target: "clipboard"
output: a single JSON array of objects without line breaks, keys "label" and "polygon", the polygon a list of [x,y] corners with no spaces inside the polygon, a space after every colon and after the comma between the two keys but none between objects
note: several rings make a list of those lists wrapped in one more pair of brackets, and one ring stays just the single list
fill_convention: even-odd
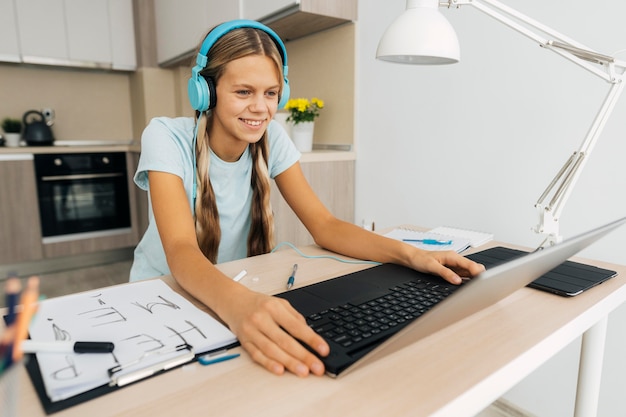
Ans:
[{"label": "clipboard", "polygon": [[[127,386],[164,373],[172,369],[182,366],[190,361],[182,362],[176,366],[156,372],[146,377],[121,386],[108,384],[90,390],[64,400],[52,402],[47,395],[41,374],[41,370],[37,361],[36,355],[28,353],[25,357],[24,365],[42,406],[47,415],[52,414],[107,394],[123,388]],[[207,353],[233,348],[239,346],[239,342],[235,342],[220,349],[213,350]],[[191,361],[196,361],[200,355],[194,355]]]},{"label": "clipboard", "polygon": [[[42,301],[37,315],[30,326],[30,337],[37,341],[75,340],[112,341],[116,346],[111,354],[84,355],[43,353],[25,355],[25,367],[46,413],[50,414],[116,390],[183,365],[194,360],[200,355],[240,345],[235,336],[226,326],[207,313],[203,312],[160,280],[150,280],[104,288]],[[51,376],[59,369],[66,370],[60,363],[65,364],[64,360],[76,367],[76,378],[65,385],[65,380],[58,384]],[[96,309],[87,309],[92,305],[98,305]],[[93,335],[98,335],[99,339],[94,339]]]}]

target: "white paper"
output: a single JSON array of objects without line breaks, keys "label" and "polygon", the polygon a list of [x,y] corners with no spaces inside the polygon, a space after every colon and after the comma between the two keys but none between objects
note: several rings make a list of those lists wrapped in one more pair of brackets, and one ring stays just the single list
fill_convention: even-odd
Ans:
[{"label": "white paper", "polygon": [[48,396],[53,401],[65,399],[97,387],[108,384],[110,380],[108,370],[116,365],[132,363],[141,360],[138,364],[125,368],[120,374],[144,368],[167,359],[179,356],[181,352],[174,352],[176,346],[188,343],[196,354],[220,348],[235,342],[237,338],[228,328],[175,292],[161,280],[151,280],[117,286],[46,300],[40,303],[37,313],[29,329],[31,339],[39,341],[106,341],[115,343],[115,350],[109,354],[76,354],[38,353],[37,358]]}]

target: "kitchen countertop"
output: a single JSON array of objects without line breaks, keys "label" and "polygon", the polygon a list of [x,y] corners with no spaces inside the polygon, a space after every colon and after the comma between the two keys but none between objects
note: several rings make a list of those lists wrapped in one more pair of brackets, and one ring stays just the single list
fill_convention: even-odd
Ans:
[{"label": "kitchen countertop", "polygon": [[[9,147],[0,147],[0,159],[10,158],[11,155],[26,154],[76,153],[118,152],[131,152],[140,153],[141,149],[140,145],[130,142],[100,141],[56,141],[54,146],[31,146]],[[352,150],[315,149],[311,152],[303,152],[301,160],[302,163],[313,162],[346,161],[356,160],[356,153]]]},{"label": "kitchen countertop", "polygon": [[131,142],[111,141],[56,141],[54,145],[50,146],[32,146],[6,147],[0,147],[0,155],[21,154],[41,154],[62,153],[113,152],[140,152],[140,145]]}]

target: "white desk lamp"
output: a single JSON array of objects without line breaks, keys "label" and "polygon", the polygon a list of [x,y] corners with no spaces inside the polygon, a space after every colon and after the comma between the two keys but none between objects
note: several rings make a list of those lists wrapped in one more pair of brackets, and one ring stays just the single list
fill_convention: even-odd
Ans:
[{"label": "white desk lamp", "polygon": [[541,246],[558,243],[562,240],[559,230],[559,217],[570,194],[624,87],[624,80],[626,69],[626,62],[617,60],[613,57],[601,54],[514,10],[494,0],[407,0],[406,11],[395,20],[387,29],[380,40],[376,55],[378,59],[397,63],[429,65],[458,63],[460,54],[458,39],[453,28],[439,11],[438,6],[459,8],[466,5],[474,7],[539,44],[591,72],[610,84],[609,92],[581,145],[566,162],[539,198],[535,206],[538,210],[540,218],[539,223],[533,230],[537,233],[547,235]]}]

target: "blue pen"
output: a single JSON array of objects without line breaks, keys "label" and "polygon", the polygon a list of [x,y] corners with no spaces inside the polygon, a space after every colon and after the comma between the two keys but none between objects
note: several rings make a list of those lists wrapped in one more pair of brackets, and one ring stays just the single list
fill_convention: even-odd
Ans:
[{"label": "blue pen", "polygon": [[428,245],[449,245],[453,243],[453,241],[451,240],[447,240],[427,239],[403,239],[404,242],[417,242],[422,243]]},{"label": "blue pen", "polygon": [[292,274],[289,276],[287,284],[287,289],[291,289],[293,287],[295,280],[295,274],[299,265],[295,264],[293,266]]},{"label": "blue pen", "polygon": [[214,354],[209,354],[202,356],[199,357],[198,360],[202,365],[209,365],[221,362],[226,361],[239,357],[241,355],[238,353],[225,355],[221,355],[217,356],[214,352]]}]

